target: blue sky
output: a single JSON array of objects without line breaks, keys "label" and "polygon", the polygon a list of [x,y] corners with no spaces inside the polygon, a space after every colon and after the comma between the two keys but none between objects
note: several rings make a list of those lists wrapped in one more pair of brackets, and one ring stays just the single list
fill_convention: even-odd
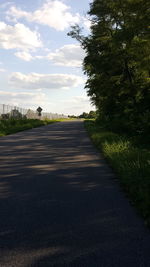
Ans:
[{"label": "blue sky", "polygon": [[21,0],[7,1],[1,0],[0,5],[0,99],[0,103],[15,105],[27,108],[37,108],[40,104],[44,111],[78,115],[85,111],[87,112],[93,109],[87,96],[84,87],[86,78],[83,74],[82,69],[82,61],[84,57],[84,52],[76,41],[67,36],[67,33],[70,29],[71,25],[78,23],[84,27],[86,33],[89,31],[90,24],[86,14],[89,9],[90,0],[33,0],[27,1]]}]

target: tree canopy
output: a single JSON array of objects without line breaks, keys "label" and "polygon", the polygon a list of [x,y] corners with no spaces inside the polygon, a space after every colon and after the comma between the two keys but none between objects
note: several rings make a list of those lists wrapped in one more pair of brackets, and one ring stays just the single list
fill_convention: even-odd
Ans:
[{"label": "tree canopy", "polygon": [[121,125],[122,124],[124,128],[137,131],[147,131],[150,124],[150,66],[150,4],[149,0],[94,0],[90,6],[89,14],[92,22],[91,30],[91,34],[86,37],[83,36],[80,28],[78,25],[74,26],[69,34],[80,42],[83,48],[86,52],[86,57],[84,58],[83,67],[85,73],[88,77],[86,84],[87,93],[93,103],[95,104],[101,118],[108,120],[106,121],[117,122]]}]

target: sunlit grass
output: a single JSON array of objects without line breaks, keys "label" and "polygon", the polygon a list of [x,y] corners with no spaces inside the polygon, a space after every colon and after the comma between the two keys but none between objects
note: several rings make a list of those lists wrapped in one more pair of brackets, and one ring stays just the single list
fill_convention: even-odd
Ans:
[{"label": "sunlit grass", "polygon": [[46,125],[56,122],[61,121],[59,120],[47,120],[29,119],[10,119],[6,120],[0,120],[0,136],[3,136],[11,134],[22,131]]},{"label": "sunlit grass", "polygon": [[116,173],[117,177],[124,189],[127,193],[131,201],[138,209],[145,219],[145,220],[150,226],[150,151],[141,148],[137,146],[133,145],[131,137],[130,138],[106,131],[101,125],[101,127],[94,122],[90,121],[85,121],[85,126],[93,142],[98,149],[102,150],[104,155]]}]

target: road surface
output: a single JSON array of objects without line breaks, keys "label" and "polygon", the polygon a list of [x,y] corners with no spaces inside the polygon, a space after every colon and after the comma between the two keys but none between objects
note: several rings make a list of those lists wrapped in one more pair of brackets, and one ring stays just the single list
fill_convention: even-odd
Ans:
[{"label": "road surface", "polygon": [[63,122],[26,131],[0,138],[0,267],[52,267],[67,267],[150,267],[150,232],[144,225],[143,220],[139,218],[134,209],[129,203],[121,189],[110,168],[108,167],[103,158],[92,145],[84,129],[83,122],[79,121],[72,121],[68,122]]}]

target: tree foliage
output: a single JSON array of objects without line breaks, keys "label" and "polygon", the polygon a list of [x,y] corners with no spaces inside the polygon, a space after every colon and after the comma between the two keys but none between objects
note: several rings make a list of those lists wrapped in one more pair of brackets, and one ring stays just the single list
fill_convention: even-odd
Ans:
[{"label": "tree foliage", "polygon": [[79,118],[90,119],[96,119],[97,116],[96,111],[90,111],[89,113],[85,112],[82,113],[79,117]]},{"label": "tree foliage", "polygon": [[150,100],[150,4],[149,0],[94,0],[91,4],[89,14],[92,20],[91,33],[88,37],[84,37],[81,33],[81,29],[77,25],[73,27],[69,35],[78,40],[86,52],[86,56],[83,63],[84,72],[86,73],[88,77],[86,85],[87,92],[99,112],[100,117],[115,124],[122,125],[123,128],[138,131],[148,131],[150,115],[150,110],[149,106]]}]

